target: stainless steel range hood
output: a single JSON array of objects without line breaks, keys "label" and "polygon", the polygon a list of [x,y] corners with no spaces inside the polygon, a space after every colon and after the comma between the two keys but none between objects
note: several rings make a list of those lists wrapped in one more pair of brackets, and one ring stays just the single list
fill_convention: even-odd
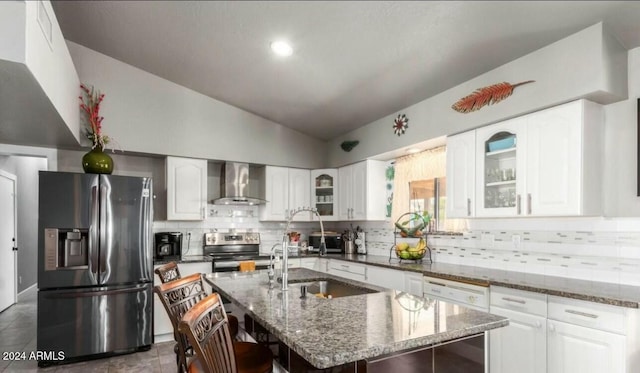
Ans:
[{"label": "stainless steel range hood", "polygon": [[255,196],[249,196],[249,167],[248,163],[231,162],[227,162],[222,165],[220,184],[221,198],[214,200],[214,204],[225,205],[255,205],[264,204],[266,201]]}]

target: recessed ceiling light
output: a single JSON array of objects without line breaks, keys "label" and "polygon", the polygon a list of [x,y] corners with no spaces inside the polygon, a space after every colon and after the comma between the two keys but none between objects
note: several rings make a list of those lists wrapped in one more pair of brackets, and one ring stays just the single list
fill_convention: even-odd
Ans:
[{"label": "recessed ceiling light", "polygon": [[292,55],[293,51],[292,47],[286,42],[282,41],[275,41],[277,42],[273,42],[269,45],[274,53],[280,56],[288,56]]},{"label": "recessed ceiling light", "polygon": [[416,148],[410,148],[406,149],[406,152],[409,153],[415,153],[420,152],[420,149]]}]

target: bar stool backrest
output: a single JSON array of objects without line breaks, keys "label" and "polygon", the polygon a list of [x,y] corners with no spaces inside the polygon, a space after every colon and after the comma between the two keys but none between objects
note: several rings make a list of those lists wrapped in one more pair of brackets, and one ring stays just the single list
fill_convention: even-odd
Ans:
[{"label": "bar stool backrest", "polygon": [[155,269],[154,271],[159,277],[162,284],[181,278],[178,266],[175,262],[170,262]]},{"label": "bar stool backrest", "polygon": [[182,371],[187,371],[186,351],[189,347],[188,341],[184,334],[178,332],[178,326],[180,321],[186,312],[196,305],[200,300],[204,299],[207,295],[202,281],[201,274],[197,273],[189,276],[168,282],[154,287],[154,291],[159,297],[170,319],[174,329],[174,333],[178,344],[179,365],[185,370]]},{"label": "bar stool backrest", "polygon": [[220,298],[217,293],[213,293],[201,301],[187,312],[179,323],[179,332],[186,334],[205,372],[226,373],[237,373],[237,366],[235,358],[234,349],[228,325],[227,316]]}]

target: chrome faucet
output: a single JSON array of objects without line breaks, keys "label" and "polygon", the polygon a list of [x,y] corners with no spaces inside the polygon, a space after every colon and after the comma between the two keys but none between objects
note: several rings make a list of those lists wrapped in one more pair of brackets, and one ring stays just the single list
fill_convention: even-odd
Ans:
[{"label": "chrome faucet", "polygon": [[281,271],[282,275],[282,290],[284,291],[288,290],[288,260],[289,238],[288,234],[290,225],[294,216],[301,212],[307,211],[315,214],[320,222],[321,232],[321,238],[319,251],[319,255],[322,256],[326,255],[326,247],[324,229],[322,220],[316,208],[306,207],[302,207],[292,211],[287,220],[287,224],[283,235],[282,244],[282,267]]},{"label": "chrome faucet", "polygon": [[270,259],[268,271],[269,284],[270,288],[273,288],[274,286],[275,269],[275,265],[274,261],[277,256],[277,251],[283,251],[277,249],[277,246],[281,245],[281,243],[277,243],[272,246],[272,247],[270,251]]}]

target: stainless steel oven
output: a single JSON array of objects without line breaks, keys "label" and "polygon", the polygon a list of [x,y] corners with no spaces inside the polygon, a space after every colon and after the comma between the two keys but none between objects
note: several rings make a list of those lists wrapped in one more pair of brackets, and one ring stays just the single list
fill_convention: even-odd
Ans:
[{"label": "stainless steel oven", "polygon": [[212,257],[212,272],[228,272],[240,270],[240,262],[245,261],[255,261],[255,270],[267,269],[269,265],[269,256],[261,256],[259,253],[260,237],[259,233],[251,232],[242,232],[224,233],[217,232],[213,233],[206,233],[204,236],[204,245],[203,250],[204,254]]}]

